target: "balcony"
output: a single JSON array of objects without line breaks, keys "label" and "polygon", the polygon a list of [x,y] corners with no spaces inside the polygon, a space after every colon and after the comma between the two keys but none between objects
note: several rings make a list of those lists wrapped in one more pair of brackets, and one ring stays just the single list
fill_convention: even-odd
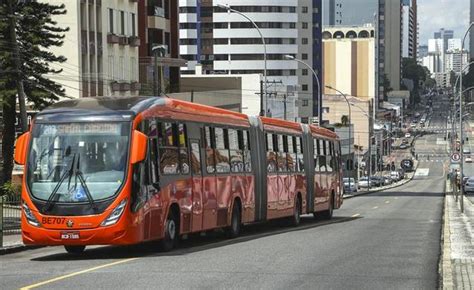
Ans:
[{"label": "balcony", "polygon": [[107,43],[111,44],[118,43],[119,43],[119,36],[115,34],[108,34],[107,37]]},{"label": "balcony", "polygon": [[118,44],[119,43],[121,45],[127,45],[129,44],[128,39],[128,37],[124,36],[119,36]]},{"label": "balcony", "polygon": [[141,89],[141,85],[140,83],[135,81],[136,82],[132,82],[130,85],[130,90],[133,91],[139,91]]},{"label": "balcony", "polygon": [[128,38],[128,42],[130,46],[136,47],[140,45],[140,38],[136,36],[131,36]]},{"label": "balcony", "polygon": [[121,82],[113,81],[109,84],[111,84],[111,90],[115,92],[116,91],[124,92],[125,91],[130,91],[132,86],[132,84],[128,82]]}]

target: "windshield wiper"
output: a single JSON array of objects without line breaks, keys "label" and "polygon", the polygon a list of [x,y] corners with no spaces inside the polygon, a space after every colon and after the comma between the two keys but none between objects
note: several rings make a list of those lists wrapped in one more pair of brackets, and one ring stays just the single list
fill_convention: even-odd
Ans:
[{"label": "windshield wiper", "polygon": [[43,207],[43,212],[47,212],[51,210],[52,206],[54,205],[53,201],[57,194],[61,185],[68,176],[70,177],[69,179],[68,188],[70,183],[76,157],[76,154],[74,154],[71,164],[71,165],[70,169],[64,172],[59,181],[53,190],[48,199],[46,203]]},{"label": "windshield wiper", "polygon": [[[86,196],[88,200],[91,207],[94,211],[96,214],[98,211],[98,209],[92,196],[89,190],[83,175],[82,171],[80,171],[80,155],[78,155],[77,168],[75,168],[74,173],[75,176],[78,177],[81,184],[86,194]],[[76,183],[75,187],[77,187],[77,181],[77,179],[75,183]]]}]

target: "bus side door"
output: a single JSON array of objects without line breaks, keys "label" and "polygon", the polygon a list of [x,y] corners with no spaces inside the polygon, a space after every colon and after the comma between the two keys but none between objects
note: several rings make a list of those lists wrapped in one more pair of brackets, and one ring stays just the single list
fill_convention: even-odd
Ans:
[{"label": "bus side door", "polygon": [[203,219],[202,226],[202,230],[215,228],[217,225],[217,210],[216,179],[216,160],[215,137],[214,128],[209,127],[205,127],[205,148],[203,154],[204,163],[202,195]]}]

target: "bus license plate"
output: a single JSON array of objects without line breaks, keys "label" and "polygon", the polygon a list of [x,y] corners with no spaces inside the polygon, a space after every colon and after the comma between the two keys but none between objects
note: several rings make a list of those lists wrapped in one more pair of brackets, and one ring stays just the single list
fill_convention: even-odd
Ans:
[{"label": "bus license plate", "polygon": [[73,240],[80,239],[80,237],[79,232],[62,232],[61,235],[61,239],[66,240]]}]

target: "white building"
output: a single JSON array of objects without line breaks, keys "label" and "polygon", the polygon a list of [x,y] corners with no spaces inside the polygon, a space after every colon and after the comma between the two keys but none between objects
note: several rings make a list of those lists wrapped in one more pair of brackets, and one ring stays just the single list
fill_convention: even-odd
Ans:
[{"label": "white building", "polygon": [[266,111],[270,110],[273,117],[283,118],[284,102],[285,98],[299,101],[287,103],[288,120],[296,117],[306,123],[313,114],[313,101],[319,89],[313,81],[313,76],[310,70],[294,61],[285,59],[284,55],[291,55],[309,64],[319,73],[321,64],[321,41],[313,41],[312,34],[321,30],[320,23],[313,21],[313,17],[321,18],[321,9],[313,6],[313,1],[284,0],[261,0],[257,1],[223,0],[202,1],[190,0],[180,0],[180,56],[188,61],[188,66],[181,71],[183,76],[194,73],[196,64],[202,64],[203,74],[246,74],[263,73],[264,65],[264,52],[261,37],[259,33],[250,22],[241,15],[234,13],[228,13],[223,9],[217,7],[218,4],[227,5],[243,13],[257,24],[266,40],[267,60],[267,92],[270,93],[265,99],[264,107]]},{"label": "white building", "polygon": [[458,38],[454,39],[448,39],[447,44],[448,44],[446,50],[447,51],[460,51],[462,47],[462,40]]},{"label": "white building", "polygon": [[67,11],[66,15],[57,15],[53,17],[60,27],[69,27],[70,31],[66,32],[63,46],[51,49],[56,54],[65,56],[68,60],[64,63],[55,65],[56,68],[63,69],[63,73],[50,77],[64,86],[67,96],[76,98],[81,97],[112,95],[138,95],[138,46],[141,42],[137,36],[137,1],[113,0],[102,1],[98,0],[65,1],[55,0],[48,0],[52,4],[64,4]]}]

